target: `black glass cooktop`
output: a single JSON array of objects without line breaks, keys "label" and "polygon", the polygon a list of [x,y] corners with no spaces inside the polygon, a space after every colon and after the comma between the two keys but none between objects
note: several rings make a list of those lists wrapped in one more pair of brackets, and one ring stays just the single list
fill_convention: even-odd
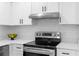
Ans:
[{"label": "black glass cooktop", "polygon": [[25,44],[24,45],[24,46],[33,47],[44,48],[51,49],[55,49],[57,45],[55,46],[56,45],[52,46],[46,45],[41,45],[35,44],[35,41],[30,41],[32,42],[29,42]]}]

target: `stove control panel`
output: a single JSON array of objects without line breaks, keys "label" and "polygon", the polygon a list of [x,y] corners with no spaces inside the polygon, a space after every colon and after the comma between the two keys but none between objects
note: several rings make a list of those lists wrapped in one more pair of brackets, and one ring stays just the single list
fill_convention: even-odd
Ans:
[{"label": "stove control panel", "polygon": [[43,37],[54,38],[60,38],[61,34],[60,32],[36,32],[35,35],[35,37]]}]

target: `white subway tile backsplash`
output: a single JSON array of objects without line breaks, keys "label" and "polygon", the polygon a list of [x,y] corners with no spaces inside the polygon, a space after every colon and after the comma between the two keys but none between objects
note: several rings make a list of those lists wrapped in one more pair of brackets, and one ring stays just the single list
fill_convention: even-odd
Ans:
[{"label": "white subway tile backsplash", "polygon": [[26,40],[31,39],[35,40],[34,39],[34,33],[37,31],[60,31],[62,34],[62,41],[67,42],[77,43],[78,38],[79,38],[78,34],[78,30],[79,28],[76,27],[79,27],[78,25],[65,25],[57,24],[59,23],[55,20],[36,20],[38,21],[33,20],[33,21],[35,24],[31,26],[18,26],[13,28],[17,30],[13,30],[16,32],[18,32],[22,39],[28,39]]},{"label": "white subway tile backsplash", "polygon": [[0,26],[0,38],[4,38],[8,39],[7,34],[10,33],[14,32],[18,34],[17,38],[15,39],[21,39],[30,40],[34,40],[35,39],[34,35],[36,31],[57,31],[61,32],[62,37],[61,35],[62,39],[62,41],[67,42],[77,43],[77,42],[79,39],[79,25],[72,25],[74,24],[70,25],[64,25],[58,24],[57,20],[50,20],[46,19],[48,20],[33,20],[33,25],[31,26],[26,26],[28,25],[24,26]]}]

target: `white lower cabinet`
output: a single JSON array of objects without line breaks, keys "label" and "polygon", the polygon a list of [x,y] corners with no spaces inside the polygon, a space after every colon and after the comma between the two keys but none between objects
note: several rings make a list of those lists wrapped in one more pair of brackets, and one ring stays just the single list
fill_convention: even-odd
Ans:
[{"label": "white lower cabinet", "polygon": [[76,56],[78,54],[76,52],[78,51],[66,49],[57,49],[57,56]]},{"label": "white lower cabinet", "polygon": [[0,25],[10,25],[11,23],[11,5],[10,7],[11,3],[7,2],[0,2]]},{"label": "white lower cabinet", "polygon": [[9,55],[12,56],[23,56],[23,45],[21,44],[10,44],[9,49]]},{"label": "white lower cabinet", "polygon": [[76,56],[79,56],[79,51],[76,51]]}]

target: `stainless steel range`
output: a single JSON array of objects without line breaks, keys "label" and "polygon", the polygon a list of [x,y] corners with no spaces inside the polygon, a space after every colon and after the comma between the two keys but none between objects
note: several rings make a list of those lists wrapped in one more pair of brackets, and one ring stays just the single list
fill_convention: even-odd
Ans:
[{"label": "stainless steel range", "polygon": [[41,32],[36,32],[35,35],[35,41],[34,41],[24,44],[24,50],[23,55],[26,56],[56,56],[57,52],[56,51],[56,47],[61,41],[61,33],[59,32],[49,32],[39,31]]}]

